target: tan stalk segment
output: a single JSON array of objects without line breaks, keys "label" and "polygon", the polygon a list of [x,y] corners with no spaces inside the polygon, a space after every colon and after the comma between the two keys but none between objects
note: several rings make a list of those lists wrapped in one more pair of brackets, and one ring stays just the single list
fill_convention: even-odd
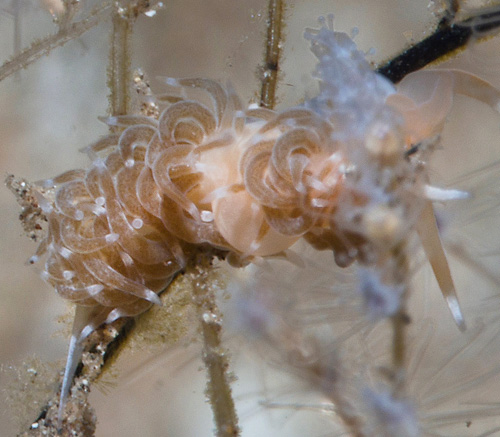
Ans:
[{"label": "tan stalk segment", "polygon": [[284,12],[285,0],[270,0],[268,8],[267,34],[266,43],[266,48],[264,62],[262,69],[262,82],[260,102],[260,106],[269,109],[274,109],[276,102],[276,92],[283,36]]}]

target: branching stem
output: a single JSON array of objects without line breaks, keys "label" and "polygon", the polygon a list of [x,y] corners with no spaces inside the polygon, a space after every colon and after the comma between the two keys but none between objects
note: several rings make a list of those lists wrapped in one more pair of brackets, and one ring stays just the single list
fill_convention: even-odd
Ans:
[{"label": "branching stem", "polygon": [[99,8],[95,10],[87,17],[82,20],[60,28],[58,32],[43,39],[34,42],[30,47],[26,48],[19,53],[15,55],[13,59],[6,61],[0,68],[0,81],[1,81],[18,71],[28,66],[37,60],[42,56],[50,53],[52,49],[63,45],[67,42],[80,36],[98,24],[103,16],[107,13],[111,6],[110,2],[105,2]]}]

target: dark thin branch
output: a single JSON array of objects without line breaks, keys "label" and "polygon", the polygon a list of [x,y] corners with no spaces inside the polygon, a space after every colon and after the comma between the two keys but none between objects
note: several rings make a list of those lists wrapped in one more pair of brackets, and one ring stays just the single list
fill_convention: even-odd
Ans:
[{"label": "dark thin branch", "polygon": [[492,32],[500,30],[500,9],[496,7],[479,12],[473,16],[463,21],[452,24],[448,18],[443,19],[439,24],[435,32],[431,35],[382,65],[376,71],[384,76],[394,83],[396,83],[403,79],[406,75],[423,68],[433,62],[445,59],[453,55],[456,51],[464,48],[473,36],[481,37],[490,36]]},{"label": "dark thin branch", "polygon": [[394,83],[398,83],[407,75],[422,68],[435,61],[443,58],[466,45],[473,33],[471,28],[453,25],[442,29],[438,29],[431,35],[387,62],[376,70],[378,72]]}]

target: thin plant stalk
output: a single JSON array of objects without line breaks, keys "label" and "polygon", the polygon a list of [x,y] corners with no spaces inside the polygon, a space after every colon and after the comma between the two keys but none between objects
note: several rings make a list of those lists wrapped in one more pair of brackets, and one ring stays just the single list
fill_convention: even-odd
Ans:
[{"label": "thin plant stalk", "polygon": [[207,373],[207,386],[206,393],[212,409],[216,430],[216,437],[232,437],[241,435],[230,384],[228,352],[222,343],[222,318],[216,302],[215,288],[209,272],[211,268],[209,260],[205,259],[203,267],[197,266],[186,273],[192,276],[193,296],[200,323],[201,334],[203,342],[203,360]]},{"label": "thin plant stalk", "polygon": [[269,109],[274,109],[276,102],[276,93],[279,70],[279,66],[283,41],[284,14],[285,4],[285,0],[270,0],[268,8],[267,34],[266,41],[266,46],[264,62],[261,73],[261,79],[262,83],[261,88],[260,106]]},{"label": "thin plant stalk", "polygon": [[132,77],[130,65],[131,53],[131,38],[133,27],[133,18],[129,10],[123,10],[122,6],[117,5],[114,10],[112,16],[112,28],[109,63],[108,70],[108,87],[110,92],[109,97],[109,112],[110,116],[125,115],[129,113],[130,89],[132,82]]}]

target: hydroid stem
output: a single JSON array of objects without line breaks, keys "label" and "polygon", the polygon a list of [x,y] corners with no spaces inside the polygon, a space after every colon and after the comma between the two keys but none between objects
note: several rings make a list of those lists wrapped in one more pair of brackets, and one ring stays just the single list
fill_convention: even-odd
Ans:
[{"label": "hydroid stem", "polygon": [[240,435],[240,431],[230,384],[228,352],[223,346],[221,338],[222,330],[222,318],[216,302],[215,289],[210,271],[214,268],[210,265],[210,261],[206,256],[202,263],[190,269],[186,274],[192,276],[193,296],[200,322],[200,326],[203,343],[203,361],[207,371],[207,387],[206,391],[213,413],[217,437],[232,437]]},{"label": "hydroid stem", "polygon": [[112,28],[108,74],[108,87],[110,91],[109,98],[109,113],[111,116],[124,115],[129,114],[130,88],[132,82],[132,78],[130,66],[131,50],[130,45],[133,26],[133,18],[128,7],[116,6],[112,16]]},{"label": "hydroid stem", "polygon": [[407,326],[410,322],[407,312],[407,303],[409,291],[408,281],[409,275],[409,262],[406,248],[407,242],[403,241],[393,249],[392,254],[396,262],[396,272],[395,279],[402,284],[404,284],[405,289],[401,295],[399,309],[391,318],[393,331],[392,354],[392,361],[394,381],[394,397],[403,397],[405,392],[407,365]]},{"label": "hydroid stem", "polygon": [[264,62],[262,73],[262,81],[260,102],[260,106],[270,109],[274,109],[276,102],[276,92],[279,69],[279,64],[280,60],[283,35],[284,13],[284,0],[270,0],[268,8],[267,34],[266,43],[266,48]]}]

